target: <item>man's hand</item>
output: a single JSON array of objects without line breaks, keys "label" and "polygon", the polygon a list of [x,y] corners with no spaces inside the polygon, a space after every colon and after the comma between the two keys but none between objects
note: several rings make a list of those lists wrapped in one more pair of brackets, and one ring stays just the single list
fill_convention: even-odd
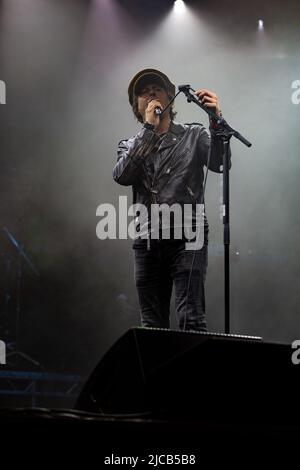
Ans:
[{"label": "man's hand", "polygon": [[155,109],[158,107],[162,109],[162,105],[161,105],[160,101],[156,100],[157,99],[153,99],[148,101],[148,105],[145,111],[145,120],[150,124],[154,125],[155,129],[157,129],[160,123],[160,116],[155,113]]},{"label": "man's hand", "polygon": [[197,96],[200,102],[205,106],[213,110],[219,117],[221,113],[221,111],[217,95],[214,93],[206,89],[200,89],[195,91],[195,93]]}]

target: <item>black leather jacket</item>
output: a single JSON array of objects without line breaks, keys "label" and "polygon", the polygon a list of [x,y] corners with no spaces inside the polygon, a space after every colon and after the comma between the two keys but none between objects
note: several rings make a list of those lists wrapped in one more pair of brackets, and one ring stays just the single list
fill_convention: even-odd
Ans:
[{"label": "black leather jacket", "polygon": [[161,137],[151,130],[144,127],[133,137],[120,142],[118,148],[118,159],[113,171],[113,177],[116,182],[124,186],[132,185],[134,194],[134,203],[141,203],[148,207],[150,203],[165,204],[201,203],[203,187],[203,166],[207,164],[208,156],[210,151],[209,169],[220,174],[220,165],[222,165],[222,141],[211,128],[211,138],[203,125],[194,123],[184,125],[171,122],[169,131]]}]

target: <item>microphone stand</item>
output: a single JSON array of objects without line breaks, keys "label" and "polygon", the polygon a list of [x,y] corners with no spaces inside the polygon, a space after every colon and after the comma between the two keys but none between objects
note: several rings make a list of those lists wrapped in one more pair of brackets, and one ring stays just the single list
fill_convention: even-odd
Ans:
[{"label": "microphone stand", "polygon": [[215,112],[205,106],[199,101],[198,97],[192,94],[190,90],[195,91],[188,85],[182,85],[178,87],[179,92],[177,93],[184,92],[188,102],[193,102],[207,113],[215,124],[217,125],[217,129],[213,132],[222,139],[223,161],[223,232],[224,254],[224,297],[225,301],[224,305],[225,321],[225,333],[230,334],[230,252],[230,226],[229,211],[230,207],[229,192],[229,142],[232,136],[233,136],[239,140],[249,148],[252,144],[236,130],[231,127],[222,116],[218,116]]}]

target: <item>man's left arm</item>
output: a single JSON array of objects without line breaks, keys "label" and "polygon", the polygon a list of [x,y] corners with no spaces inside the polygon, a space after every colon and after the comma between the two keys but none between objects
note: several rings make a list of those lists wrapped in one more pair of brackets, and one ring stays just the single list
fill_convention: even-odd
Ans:
[{"label": "man's left arm", "polygon": [[[207,166],[207,162],[209,158],[209,169],[217,173],[221,173],[220,166],[223,165],[223,144],[222,139],[217,133],[218,129],[218,125],[211,118],[209,119],[210,125],[210,135],[206,132],[202,132],[200,144],[201,148],[201,153],[204,158],[204,162]],[[217,95],[213,92],[206,89],[198,89],[195,93],[198,97],[200,102],[205,106],[211,109],[215,112],[217,116],[221,116],[221,111],[219,101]],[[231,167],[231,156],[230,143],[229,146],[229,167]]]}]

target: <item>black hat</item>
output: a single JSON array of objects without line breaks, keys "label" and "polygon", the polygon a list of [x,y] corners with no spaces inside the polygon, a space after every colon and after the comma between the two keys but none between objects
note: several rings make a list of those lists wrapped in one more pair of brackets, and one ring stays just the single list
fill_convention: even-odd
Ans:
[{"label": "black hat", "polygon": [[133,103],[133,99],[134,95],[138,95],[146,85],[152,83],[156,83],[163,87],[171,96],[175,96],[175,86],[169,79],[165,74],[155,69],[143,69],[136,74],[132,79],[129,84],[128,91],[130,105],[134,104]]}]

